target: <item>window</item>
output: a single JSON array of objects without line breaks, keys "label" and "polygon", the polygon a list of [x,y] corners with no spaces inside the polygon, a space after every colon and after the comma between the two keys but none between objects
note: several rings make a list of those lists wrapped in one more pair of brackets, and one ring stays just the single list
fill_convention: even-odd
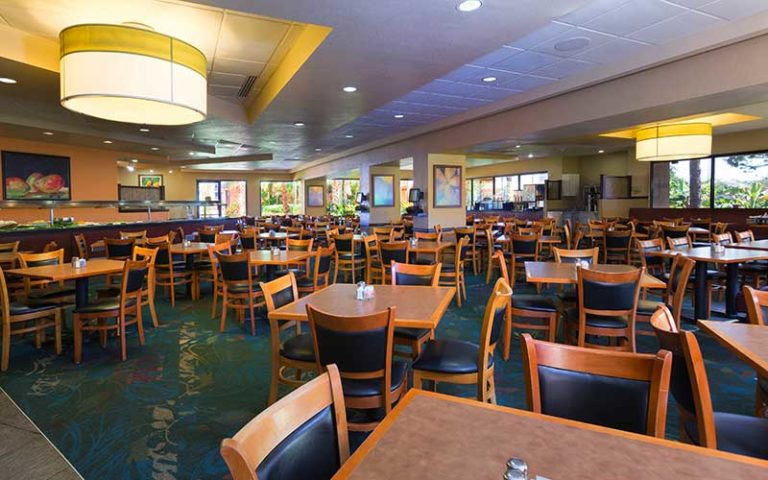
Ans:
[{"label": "window", "polygon": [[493,199],[494,181],[493,177],[486,178],[480,178],[472,179],[472,189],[473,193],[472,200],[472,204]]},{"label": "window", "polygon": [[406,212],[406,208],[410,205],[409,196],[410,189],[414,188],[413,187],[413,180],[407,179],[400,179],[400,208],[401,214]]},{"label": "window", "polygon": [[[523,174],[469,179],[465,182],[467,205],[467,209],[475,209],[475,203],[490,199],[493,201],[492,209],[502,209],[504,203],[513,202],[517,199],[524,201],[529,197],[524,194],[527,185],[544,185],[548,177],[548,172],[536,172]],[[529,188],[532,203],[538,197],[544,196],[533,193],[541,191],[541,187],[537,188]],[[536,207],[543,207],[545,201],[541,198],[536,201]]]},{"label": "window", "polygon": [[514,192],[520,189],[519,181],[520,177],[516,175],[512,176],[495,177],[494,181],[495,183],[495,193],[494,200],[498,202],[510,202],[514,197]]},{"label": "window", "polygon": [[298,214],[303,212],[303,202],[302,181],[260,181],[261,215],[271,215]]},{"label": "window", "polygon": [[651,169],[652,207],[687,208],[768,208],[768,151],[755,153],[733,154],[695,160],[686,160],[674,162],[654,162]]},{"label": "window", "polygon": [[333,179],[327,181],[328,189],[328,211],[334,215],[355,214],[355,197],[359,189],[359,179]]},{"label": "window", "polygon": [[246,181],[242,180],[197,180],[197,196],[199,201],[204,201],[208,200],[221,202],[219,206],[205,206],[200,208],[199,216],[204,217],[240,217],[246,215],[247,195],[247,190]]}]

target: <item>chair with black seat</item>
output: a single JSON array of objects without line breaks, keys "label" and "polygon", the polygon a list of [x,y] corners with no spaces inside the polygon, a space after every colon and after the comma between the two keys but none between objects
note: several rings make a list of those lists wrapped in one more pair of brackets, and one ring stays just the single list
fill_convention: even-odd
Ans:
[{"label": "chair with black seat", "polygon": [[604,242],[605,246],[604,255],[604,259],[605,263],[611,263],[615,262],[623,264],[630,264],[630,257],[631,243],[633,230],[607,230],[604,235]]},{"label": "chair with black seat", "polygon": [[[686,290],[691,278],[691,274],[695,265],[695,261],[681,255],[676,255],[673,259],[663,298],[661,302],[645,299],[639,299],[636,314],[636,327],[638,327],[642,324],[650,324],[651,317],[656,311],[659,305],[664,305],[671,310],[679,328],[682,315],[682,311]],[[635,328],[638,335],[655,336],[655,332],[651,329]]]},{"label": "chair with black seat", "polygon": [[[578,307],[569,309],[566,313],[568,337],[580,347],[609,348],[632,352],[636,352],[635,325],[635,318],[640,289],[640,282],[645,269],[640,268],[627,272],[604,272],[587,269],[577,266],[577,282]],[[587,337],[603,337],[609,339],[609,345],[587,342]]]},{"label": "chair with black seat", "polygon": [[362,242],[365,253],[365,282],[368,284],[372,284],[376,281],[380,281],[381,277],[382,267],[379,255],[378,241],[375,235],[363,236]]},{"label": "chair with black seat", "polygon": [[664,257],[651,254],[654,252],[660,252],[665,249],[663,239],[659,238],[653,238],[655,239],[641,240],[636,238],[636,246],[641,263],[641,266],[646,268],[647,273],[662,278],[666,272],[666,261]]},{"label": "chair with black seat", "polygon": [[[432,265],[417,265],[398,263],[393,261],[390,268],[392,273],[392,285],[405,285],[435,287],[439,285],[440,273],[443,264],[439,263]],[[410,356],[413,360],[420,355],[422,347],[427,341],[434,338],[434,329],[395,327],[394,344],[408,346],[410,350]]]},{"label": "chair with black seat", "polygon": [[324,371],[326,365],[336,364],[339,370],[346,407],[350,409],[362,410],[360,421],[349,422],[348,426],[350,431],[369,431],[374,429],[382,419],[373,415],[382,410],[385,416],[389,413],[392,407],[407,391],[407,362],[393,360],[393,341],[395,317],[395,307],[367,315],[353,316],[338,316],[317,310],[309,303],[306,307],[317,360],[317,371]]},{"label": "chair with black seat", "polygon": [[256,236],[256,232],[255,228],[246,228],[239,234],[240,245],[243,251],[251,251],[257,248]]},{"label": "chair with black seat", "polygon": [[381,264],[381,269],[382,283],[387,284],[391,282],[391,264],[393,261],[397,263],[409,263],[409,248],[410,242],[406,241],[390,242],[383,242],[379,241],[379,257]]},{"label": "chair with black seat", "polygon": [[[707,286],[707,302],[706,311],[711,312],[712,294],[714,290],[724,291],[724,287],[721,285],[715,285],[715,282],[719,281],[725,278],[725,273],[717,269],[713,269],[707,268],[707,278],[706,282]],[[688,236],[684,237],[675,238],[669,237],[666,239],[670,250],[684,250],[693,246],[690,238]],[[695,282],[695,273],[694,278],[690,287],[692,289]]]},{"label": "chair with black seat", "polygon": [[351,280],[354,285],[356,282],[356,272],[364,270],[365,264],[365,257],[360,244],[356,241],[354,233],[336,235],[333,239],[335,247],[335,256],[334,283],[337,283],[339,270],[343,272],[346,279],[351,272]]},{"label": "chair with black seat", "polygon": [[662,238],[686,238],[690,242],[691,240],[688,234],[689,226],[687,225],[670,225],[662,223],[660,226]]},{"label": "chair with black seat", "polygon": [[198,241],[205,243],[215,243],[216,236],[219,230],[215,228],[209,228],[205,227],[198,230]]},{"label": "chair with black seat", "polygon": [[88,246],[87,241],[84,235],[79,233],[73,235],[73,240],[78,257],[81,258],[89,259],[90,257],[89,247]]},{"label": "chair with black seat", "polygon": [[299,294],[303,296],[322,290],[330,285],[330,276],[332,261],[335,256],[335,245],[324,248],[318,248],[309,258],[307,275],[297,276],[297,283]]},{"label": "chair with black seat", "polygon": [[459,309],[462,305],[462,296],[467,299],[466,286],[466,281],[464,273],[464,269],[465,255],[468,250],[468,238],[461,236],[458,240],[455,249],[455,253],[452,261],[447,261],[442,263],[442,267],[440,273],[439,285],[444,286],[451,286],[457,289],[455,297]]},{"label": "chair with black seat", "polygon": [[[437,251],[428,253],[420,252],[415,252],[409,251],[409,258],[408,263],[412,264],[427,265],[431,265],[439,262],[440,251]],[[419,241],[428,242],[438,242],[442,241],[442,233],[432,232],[415,232],[413,237],[418,244]],[[396,242],[403,239],[399,239],[392,235],[390,235],[389,242]]]},{"label": "chair with black seat", "polygon": [[[105,256],[109,259],[122,261],[131,259],[134,245],[136,244],[137,237],[130,236],[116,239],[108,238],[103,239],[105,250]],[[106,274],[106,281],[107,285],[112,285],[113,281],[113,274]],[[131,233],[129,232],[120,232],[123,233]]]},{"label": "chair with black seat", "polygon": [[[558,304],[552,298],[538,294],[513,294],[511,301],[509,314],[505,322],[503,359],[508,360],[513,329],[541,331],[551,343],[556,341],[559,312]],[[501,271],[501,277],[508,281],[508,274],[502,252],[496,252]]]},{"label": "chair with black seat", "polygon": [[[599,247],[595,247],[582,249],[562,249],[555,246],[553,252],[556,263],[564,263],[594,265],[599,262]],[[564,286],[560,285],[558,296],[563,303],[575,305],[578,300],[575,287]]]},{"label": "chair with black seat", "polygon": [[[52,286],[52,282],[24,277],[24,294],[28,300],[37,301],[39,300],[49,302],[61,304],[74,304],[74,299],[75,291],[74,287],[68,286],[63,282],[58,282],[58,286]],[[43,266],[60,265],[64,263],[64,248],[44,253],[30,253],[20,252],[16,254],[21,268],[29,268]]]},{"label": "chair with black seat", "polygon": [[138,231],[119,231],[119,235],[121,239],[134,239],[135,242],[141,242],[145,240],[147,236],[147,230],[142,230]]},{"label": "chair with black seat", "polygon": [[334,365],[327,365],[327,371],[294,391],[259,414],[235,434],[233,438],[226,438],[221,442],[220,452],[228,467],[232,480],[330,479],[349,458],[349,441],[344,397],[338,368]]},{"label": "chair with black seat", "polygon": [[35,333],[35,348],[41,348],[45,335],[45,331],[50,328],[54,329],[55,350],[57,355],[61,354],[62,347],[61,338],[62,314],[60,305],[41,301],[28,303],[18,302],[11,302],[4,272],[0,267],[0,297],[2,318],[0,318],[2,325],[2,359],[0,363],[0,370],[4,371],[8,369],[10,359],[11,337],[15,335],[25,335],[29,333]]},{"label": "chair with black seat", "polygon": [[235,310],[238,322],[243,324],[246,311],[249,316],[251,327],[251,333],[255,336],[255,328],[256,308],[264,305],[263,294],[254,281],[250,264],[250,254],[246,253],[227,255],[218,252],[216,255],[223,285],[222,306],[220,325],[220,332],[223,332],[226,324],[227,313],[230,308]]},{"label": "chair with black seat", "polygon": [[[272,374],[268,402],[269,406],[277,400],[279,384],[295,387],[305,383],[301,376],[305,372],[316,372],[317,367],[312,336],[308,333],[302,333],[301,322],[297,321],[281,321],[269,317],[272,353]],[[269,313],[283,306],[298,300],[299,296],[296,279],[292,271],[287,274],[269,282],[261,282],[259,285],[263,293],[267,311]],[[286,369],[294,369],[294,378],[289,378],[285,373]],[[281,334],[289,329],[291,333],[290,337],[283,340]]]},{"label": "chair with black seat", "polygon": [[671,312],[664,306],[660,306],[651,319],[651,323],[657,335],[661,347],[672,352],[673,357],[670,390],[678,406],[682,439],[703,447],[764,459],[768,459],[768,419],[759,417],[714,411],[704,362],[697,339],[691,331],[679,331]]},{"label": "chair with black seat", "polygon": [[475,226],[467,228],[455,228],[454,231],[457,238],[458,239],[463,237],[467,239],[464,255],[464,261],[470,263],[474,274],[477,275],[479,271],[480,259],[479,253],[477,251],[476,239],[477,241]]},{"label": "chair with black seat", "polygon": [[477,388],[477,399],[485,403],[496,403],[494,372],[494,352],[509,310],[512,289],[504,278],[498,278],[486,306],[482,324],[479,344],[467,341],[447,339],[443,340],[430,340],[423,349],[422,355],[412,364],[414,388],[423,388],[423,381],[430,381],[435,389],[438,382],[458,384],[475,384]]},{"label": "chair with black seat", "polygon": [[166,242],[158,244],[151,245],[157,249],[157,254],[155,260],[155,284],[169,290],[172,308],[175,306],[176,287],[184,285],[192,285],[193,281],[193,273],[186,262],[174,260],[170,252],[171,244]]},{"label": "chair with black seat", "polygon": [[655,354],[602,351],[535,340],[528,334],[523,334],[521,342],[528,409],[533,412],[660,438],[664,438],[668,395],[672,365],[672,355],[669,351],[661,350]]},{"label": "chair with black seat", "polygon": [[[158,250],[154,247],[143,247],[135,246],[133,250],[132,257],[133,261],[148,260],[148,269],[146,277],[146,284],[144,287],[141,302],[141,306],[148,306],[150,311],[150,316],[154,327],[158,327],[159,323],[154,302],[155,295],[156,279],[155,262]],[[118,297],[121,291],[119,286],[110,286],[97,289],[97,298],[111,298]]]},{"label": "chair with black seat", "polygon": [[712,243],[715,244],[725,246],[734,244],[732,236],[730,232],[726,232],[719,234],[711,234]]},{"label": "chair with black seat", "polygon": [[[123,269],[119,297],[102,298],[75,309],[73,317],[74,343],[74,362],[80,364],[82,357],[82,348],[83,332],[92,331],[99,331],[102,348],[106,346],[108,332],[114,330],[120,339],[122,361],[127,360],[127,348],[126,327],[133,324],[137,326],[139,344],[144,346],[144,335],[141,303],[145,293],[145,281],[149,268],[149,260],[145,259],[140,261],[126,260]],[[114,323],[108,322],[114,319]]]},{"label": "chair with black seat", "polygon": [[216,313],[219,298],[223,298],[223,292],[224,288],[220,270],[218,264],[217,254],[231,255],[233,251],[231,244],[227,242],[207,246],[207,252],[209,260],[211,264],[212,286],[211,320],[217,317],[217,311]]},{"label": "chair with black seat", "polygon": [[377,239],[380,242],[388,242],[391,234],[392,228],[393,227],[389,226],[387,227],[372,227],[371,232]]},{"label": "chair with black seat", "polygon": [[521,271],[524,273],[526,261],[538,261],[539,257],[540,242],[539,241],[540,235],[536,234],[510,234],[509,251],[504,254],[509,259],[510,271],[510,284],[514,287],[516,280],[517,272]]},{"label": "chair with black seat", "polygon": [[[755,325],[768,326],[766,320],[768,317],[768,291],[757,290],[745,284],[742,289],[747,309],[747,315],[749,323]],[[768,410],[768,378],[758,375],[756,385],[755,416],[765,417]]]}]

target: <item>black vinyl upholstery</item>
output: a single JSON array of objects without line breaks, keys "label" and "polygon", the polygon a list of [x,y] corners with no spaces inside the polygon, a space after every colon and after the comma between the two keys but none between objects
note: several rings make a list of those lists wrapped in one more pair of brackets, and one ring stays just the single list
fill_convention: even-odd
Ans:
[{"label": "black vinyl upholstery", "polygon": [[133,243],[124,244],[111,244],[105,241],[107,257],[112,258],[124,258],[131,257],[133,248]]},{"label": "black vinyl upholstery", "polygon": [[214,243],[216,234],[214,233],[205,233],[199,232],[199,241],[205,243]]},{"label": "black vinyl upholstery", "polygon": [[325,480],[331,478],[339,468],[339,458],[338,441],[333,406],[328,406],[314,416],[294,431],[274,448],[257,467],[256,474],[260,480],[309,479]]},{"label": "black vinyl upholstery", "polygon": [[[120,298],[104,298],[93,301],[84,306],[75,309],[74,313],[100,313],[120,310]],[[135,299],[126,300],[126,307],[132,307],[135,303]]]},{"label": "black vinyl upholstery", "polygon": [[[342,378],[342,388],[345,396],[354,397],[367,397],[381,395],[383,378],[373,379],[352,379]],[[403,361],[395,361],[392,363],[391,384],[390,392],[394,392],[401,387],[406,377],[407,369],[407,363]]]},{"label": "black vinyl upholstery", "polygon": [[320,325],[316,325],[317,339],[320,361],[322,365],[336,364],[341,372],[369,372],[384,369],[387,351],[387,333],[386,328],[381,328],[355,332],[344,332],[327,329]]},{"label": "black vinyl upholstery", "polygon": [[245,236],[241,236],[240,239],[240,243],[243,249],[246,250],[252,250],[256,248],[255,237]]},{"label": "black vinyl upholstery", "polygon": [[[222,276],[225,281],[247,281],[249,277],[248,277],[250,268],[248,260],[234,262],[228,261],[220,261],[219,266]],[[220,259],[225,255],[217,254],[219,259]]]},{"label": "black vinyl upholstery", "polygon": [[41,266],[59,265],[60,263],[58,258],[50,258],[48,259],[42,260],[26,261],[27,267],[29,268]]},{"label": "black vinyl upholstery", "polygon": [[541,397],[541,413],[641,434],[646,434],[650,385],[650,382],[604,376],[561,369],[540,365],[538,369]]},{"label": "black vinyl upholstery", "polygon": [[298,361],[311,362],[315,362],[315,357],[313,340],[311,334],[307,333],[299,335],[293,336],[285,340],[281,346],[280,353],[281,356]]},{"label": "black vinyl upholstery", "polygon": [[392,260],[398,263],[407,263],[407,249],[405,248],[394,250],[390,250],[382,248],[381,251],[381,260],[383,264],[389,266]]},{"label": "black vinyl upholstery", "polygon": [[432,284],[433,275],[429,274],[425,275],[408,274],[395,271],[395,280],[397,285],[429,286],[433,285]]},{"label": "black vinyl upholstery", "polygon": [[515,294],[512,298],[512,304],[513,308],[532,311],[554,313],[552,312],[557,312],[557,306],[552,299],[538,295],[529,295]]},{"label": "black vinyl upholstery", "polygon": [[295,300],[293,293],[293,287],[289,285],[289,286],[279,291],[272,294],[272,300],[274,304],[275,309],[279,308],[292,302]]},{"label": "black vinyl upholstery", "polygon": [[430,334],[432,330],[426,329],[414,328],[410,328],[396,327],[394,330],[394,336],[398,338],[410,340],[418,340]]},{"label": "black vinyl upholstery", "polygon": [[10,303],[10,315],[22,315],[39,312],[47,310],[52,310],[59,307],[59,305],[47,303],[39,302],[32,303],[28,304],[18,303],[12,302],[14,303]]},{"label": "black vinyl upholstery", "polygon": [[620,283],[611,283],[594,281],[583,279],[583,295],[584,307],[588,309],[603,310],[629,310],[634,307],[635,301],[636,283],[632,282]]},{"label": "black vinyl upholstery", "polygon": [[[452,340],[449,339],[445,340],[432,340],[427,343],[421,355],[413,364],[413,369],[435,372],[453,374],[465,374],[478,372],[478,364],[480,352],[480,347],[476,344],[468,341]],[[490,356],[488,366],[490,367],[493,363],[493,358]]]},{"label": "black vinyl upholstery", "polygon": [[[768,419],[757,417],[721,412],[714,412],[714,419],[716,435],[717,449],[722,451],[764,459],[768,460]],[[692,419],[684,423],[685,432],[694,443],[699,444],[696,420]]]},{"label": "black vinyl upholstery", "polygon": [[534,254],[536,251],[538,240],[535,236],[532,236],[531,240],[512,239],[512,250],[515,255],[526,254]]}]

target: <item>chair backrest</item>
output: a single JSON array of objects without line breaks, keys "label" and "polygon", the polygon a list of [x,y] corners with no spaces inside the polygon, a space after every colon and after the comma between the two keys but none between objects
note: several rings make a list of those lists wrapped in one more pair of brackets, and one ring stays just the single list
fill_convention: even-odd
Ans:
[{"label": "chair backrest", "polygon": [[56,241],[50,241],[45,244],[42,250],[43,253],[46,253],[60,249]]},{"label": "chair backrest", "polygon": [[[332,245],[328,247],[320,247],[309,257],[308,262],[309,267],[308,272],[313,281],[313,286],[315,289],[322,284],[326,286],[329,284],[329,280],[332,260],[335,258],[336,253],[335,246]],[[321,277],[324,281],[320,281]]]},{"label": "chair backrest", "polygon": [[577,228],[576,228],[574,232],[573,237],[571,248],[574,249],[578,249],[579,246],[581,242],[584,237],[584,233],[581,229]]},{"label": "chair backrest", "polygon": [[318,371],[323,371],[326,365],[337,364],[341,378],[358,379],[381,379],[381,396],[386,414],[391,409],[391,382],[395,311],[395,306],[382,311],[360,316],[339,316],[318,310],[307,304],[306,308],[315,348]]},{"label": "chair backrest", "polygon": [[78,256],[78,257],[83,258],[89,258],[89,254],[87,242],[83,234],[78,233],[73,236],[74,241]]},{"label": "chair backrest", "polygon": [[203,228],[198,230],[198,238],[200,242],[207,243],[215,243],[216,237],[219,230],[214,228]]},{"label": "chair backrest", "polygon": [[670,352],[661,349],[656,355],[603,351],[535,340],[528,334],[522,334],[522,349],[528,408],[534,412],[656,437],[664,439],[668,394],[672,356]]},{"label": "chair backrest", "polygon": [[5,252],[16,253],[18,250],[18,246],[19,248],[20,241],[13,241],[15,242],[1,243],[0,244],[0,252]]},{"label": "chair backrest", "polygon": [[313,244],[314,239],[310,238],[305,240],[306,239],[296,239],[288,238],[286,241],[286,250],[290,251],[294,251],[311,252]]},{"label": "chair backrest", "polygon": [[632,235],[632,231],[628,229],[629,230],[610,230],[605,232],[605,246],[608,251],[618,251],[622,250],[628,253],[630,248]]},{"label": "chair backrest", "polygon": [[295,390],[269,407],[249,422],[232,437],[224,439],[221,444],[220,452],[228,467],[233,480],[277,480],[291,478],[331,478],[349,457],[349,445],[345,405],[339,372],[335,365],[328,365],[325,372]]},{"label": "chair backrest", "polygon": [[154,247],[149,248],[145,247],[135,246],[132,253],[132,260],[135,261],[147,260],[148,264],[147,277],[150,286],[153,284],[155,279],[155,265],[158,249]]},{"label": "chair backrest", "polygon": [[661,305],[651,318],[651,324],[657,336],[661,348],[672,353],[672,364],[670,384],[670,390],[683,416],[681,422],[692,418],[696,418],[699,445],[710,448],[716,448],[716,440],[712,402],[705,368],[702,355],[695,335],[691,332],[679,330],[671,313],[665,306]]},{"label": "chair backrest", "polygon": [[222,243],[230,243],[233,247],[237,245],[239,237],[237,233],[221,233],[219,232],[215,234],[213,243],[217,244]]},{"label": "chair backrest", "polygon": [[119,234],[122,239],[126,239],[130,238],[137,239],[142,239],[146,238],[147,234],[147,230],[141,230],[139,231],[119,231]]},{"label": "chair backrest", "polygon": [[116,239],[104,238],[105,249],[107,258],[118,259],[126,259],[131,257],[134,245],[135,245],[135,237],[123,239]]},{"label": "chair backrest", "polygon": [[714,229],[713,233],[717,234],[724,233],[725,233],[726,229],[727,229],[728,223],[724,222],[718,222],[714,224]]},{"label": "chair backrest", "polygon": [[586,249],[582,249],[568,250],[555,247],[553,249],[556,263],[578,263],[585,261],[590,265],[598,263],[599,251],[599,247],[595,247]]},{"label": "chair backrest", "polygon": [[713,243],[721,245],[730,245],[734,242],[730,233],[731,232],[725,232],[720,234],[713,234],[711,235]]},{"label": "chair backrest", "polygon": [[218,271],[218,254],[226,255],[230,255],[233,253],[233,249],[232,245],[228,242],[223,242],[223,243],[208,245],[207,248],[208,255],[215,275]]},{"label": "chair backrest", "polygon": [[666,288],[666,297],[665,302],[671,309],[678,326],[680,325],[684,300],[686,291],[693,269],[695,265],[695,261],[682,255],[676,255],[672,262],[669,279]]},{"label": "chair backrest", "polygon": [[183,227],[180,226],[175,229],[176,234],[174,238],[174,240],[178,239],[178,242],[182,242],[185,240],[186,236]]},{"label": "chair backrest", "polygon": [[666,237],[667,242],[670,250],[679,250],[693,247],[689,236],[688,238],[687,234],[685,237]]},{"label": "chair backrest", "polygon": [[645,267],[659,268],[663,269],[665,262],[663,257],[657,256],[647,255],[648,252],[659,252],[664,250],[664,241],[660,238],[653,238],[655,239],[644,240],[636,239],[636,245],[641,261],[641,265]]},{"label": "chair backrest", "polygon": [[418,231],[414,233],[414,235],[417,240],[438,241],[439,241],[440,237],[439,233],[433,232],[420,232]]},{"label": "chair backrest", "polygon": [[126,300],[135,295],[140,295],[144,286],[144,281],[150,268],[149,264],[151,259],[145,258],[141,260],[126,260],[123,269],[123,273],[121,281],[121,291],[120,300],[121,308],[124,307]]},{"label": "chair backrest", "polygon": [[170,231],[169,234],[153,237],[146,237],[146,244],[155,244],[163,242],[173,243],[173,238],[177,234],[173,231]]},{"label": "chair backrest", "polygon": [[661,227],[663,236],[666,238],[679,238],[688,236],[688,225],[676,226],[672,226],[662,225]]},{"label": "chair backrest", "polygon": [[439,285],[440,272],[442,267],[441,263],[430,265],[421,265],[400,263],[393,261],[391,262],[392,280],[392,285],[407,285],[430,286],[435,287]]},{"label": "chair backrest", "polygon": [[531,235],[513,234],[509,236],[511,240],[510,245],[512,254],[517,257],[522,256],[534,259],[534,260],[538,259],[540,243],[539,245],[539,235]]},{"label": "chair backrest", "polygon": [[399,241],[397,242],[379,242],[379,251],[380,249],[379,257],[383,266],[389,266],[392,261],[400,263],[408,263],[408,258],[409,242],[405,241]]},{"label": "chair backrest", "polygon": [[155,261],[155,266],[159,266],[168,268],[172,273],[173,267],[172,256],[170,252],[171,244],[167,242],[163,242],[155,244],[149,244],[157,250]]},{"label": "chair backrest", "polygon": [[220,271],[225,284],[229,286],[236,285],[252,285],[251,269],[249,263],[250,253],[245,253],[228,255],[217,252],[216,257],[218,261]]},{"label": "chair backrest", "polygon": [[579,309],[589,314],[608,316],[625,315],[634,315],[640,290],[640,281],[644,272],[643,268],[634,269],[628,272],[604,272],[577,267],[578,290],[579,296]]},{"label": "chair backrest", "polygon": [[337,253],[354,253],[355,245],[354,234],[350,233],[351,234],[343,234],[337,235],[333,238]]},{"label": "chair backrest", "polygon": [[378,258],[379,251],[378,248],[378,241],[375,235],[371,235],[363,237],[362,242],[364,246],[367,260],[371,260],[374,258]]},{"label": "chair backrest", "polygon": [[256,250],[256,235],[257,233],[255,228],[251,227],[252,228],[245,228],[240,234],[240,244],[243,250]]},{"label": "chair backrest", "polygon": [[64,248],[56,250],[42,253],[25,253],[21,252],[17,253],[20,262],[21,268],[29,268],[39,266],[64,264]]},{"label": "chair backrest", "polygon": [[767,325],[766,320],[768,317],[768,291],[757,290],[746,284],[742,289],[747,308],[747,315],[749,323],[757,325]]},{"label": "chair backrest", "polygon": [[470,228],[455,228],[454,230],[457,240],[461,238],[467,238],[467,244],[470,248],[474,248],[476,233],[476,231],[474,227]]},{"label": "chair backrest", "polygon": [[512,289],[507,279],[501,276],[496,282],[493,290],[486,304],[481,328],[480,341],[480,350],[478,360],[478,373],[487,368],[500,338],[506,317],[510,311],[510,307],[512,303]]},{"label": "chair backrest", "polygon": [[503,252],[499,250],[494,253],[494,259],[499,266],[500,272],[500,278],[504,278],[509,284],[510,278],[507,266],[507,262]]},{"label": "chair backrest", "polygon": [[261,289],[264,295],[265,303],[268,312],[271,312],[283,306],[298,300],[299,296],[295,276],[290,270],[286,275],[281,276],[272,281],[259,283]]},{"label": "chair backrest", "polygon": [[455,272],[458,274],[463,268],[465,259],[470,247],[468,246],[469,242],[469,238],[463,236],[458,239],[455,249],[454,261],[455,263]]},{"label": "chair backrest", "polygon": [[734,233],[736,242],[739,243],[747,243],[751,242],[755,240],[754,234],[752,230],[745,230],[747,231],[738,232],[738,231]]}]

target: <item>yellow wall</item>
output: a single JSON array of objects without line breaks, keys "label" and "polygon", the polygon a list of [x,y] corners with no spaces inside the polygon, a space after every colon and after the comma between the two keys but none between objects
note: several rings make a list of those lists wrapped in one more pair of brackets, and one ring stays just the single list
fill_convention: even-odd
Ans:
[{"label": "yellow wall", "polygon": [[[321,216],[326,214],[327,200],[328,202],[327,196],[326,179],[323,177],[319,178],[311,179],[305,181],[305,195],[304,193],[305,214],[313,216]],[[320,207],[311,207],[307,206],[308,197],[307,192],[307,188],[310,186],[315,186],[317,185],[322,186],[324,191],[323,198],[324,202],[324,206]]]},{"label": "yellow wall", "polygon": [[462,166],[462,179],[468,178],[466,169],[464,168],[465,156],[461,155],[433,154],[429,154],[427,167],[428,171],[428,184],[426,198],[427,202],[428,222],[428,227],[432,228],[436,225],[440,225],[444,228],[448,228],[461,227],[465,225],[466,215],[465,196],[462,194],[462,206],[455,208],[436,208],[434,205],[434,193],[433,189],[434,183],[434,165],[458,165]]}]

